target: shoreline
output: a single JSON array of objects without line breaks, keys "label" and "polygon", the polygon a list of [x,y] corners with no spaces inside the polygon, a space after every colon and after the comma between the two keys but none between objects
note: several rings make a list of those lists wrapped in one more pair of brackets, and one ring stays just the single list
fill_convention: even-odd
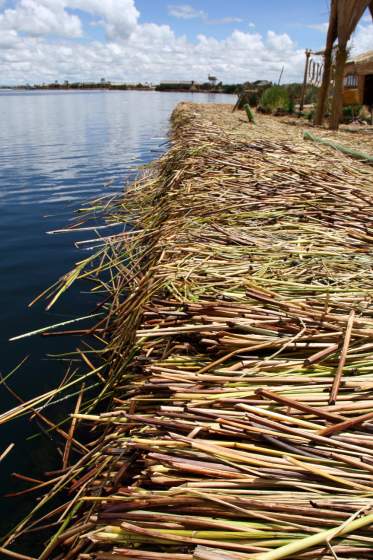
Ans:
[{"label": "shoreline", "polygon": [[[88,374],[102,379],[101,403],[105,402],[106,412],[86,406],[78,396],[67,443],[70,452],[78,424],[93,428],[95,436],[79,459],[60,475],[51,495],[68,487],[72,496],[63,512],[59,530],[39,558],[98,560],[121,558],[191,560],[261,558],[267,552],[348,522],[352,514],[368,505],[370,461],[369,428],[358,420],[373,408],[373,380],[369,357],[373,343],[371,235],[367,227],[372,221],[372,169],[326,147],[303,142],[302,131],[272,118],[258,115],[256,127],[247,123],[242,112],[231,113],[231,106],[212,106],[183,103],[173,113],[172,147],[147,174],[110,205],[103,201],[94,208],[110,223],[121,221],[132,224],[133,231],[104,239],[100,254],[61,279],[56,295],[89,272],[103,292],[104,318],[87,331],[106,351],[87,357]],[[336,538],[335,551],[342,558],[371,558],[365,538],[370,538],[363,527],[355,540],[347,536],[342,545]]]},{"label": "shoreline", "polygon": [[166,89],[146,88],[112,86],[113,87],[95,87],[59,88],[26,88],[21,87],[9,88],[0,88],[0,93],[19,92],[36,92],[45,91],[58,92],[83,91],[87,92],[92,91],[139,91],[146,92],[169,93],[199,93],[203,94],[238,95],[234,93],[229,93],[222,91],[202,89],[198,90],[182,89]]}]

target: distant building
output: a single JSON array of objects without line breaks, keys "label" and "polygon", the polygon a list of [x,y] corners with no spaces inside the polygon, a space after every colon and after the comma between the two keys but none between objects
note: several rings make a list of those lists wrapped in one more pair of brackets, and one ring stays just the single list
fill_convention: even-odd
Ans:
[{"label": "distant building", "polygon": [[158,91],[197,91],[199,85],[194,81],[184,80],[165,80],[160,82],[160,84],[154,88]]},{"label": "distant building", "polygon": [[178,87],[182,86],[181,87],[189,88],[196,84],[194,81],[177,81],[167,80],[165,81],[161,81],[160,84],[162,86]]},{"label": "distant building", "polygon": [[267,80],[258,80],[254,82],[253,82],[252,86],[253,85],[258,88],[270,87],[272,84],[272,82]]}]

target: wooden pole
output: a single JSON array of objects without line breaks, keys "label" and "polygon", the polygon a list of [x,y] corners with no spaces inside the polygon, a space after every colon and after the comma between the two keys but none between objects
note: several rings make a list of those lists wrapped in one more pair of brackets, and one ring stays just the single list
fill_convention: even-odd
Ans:
[{"label": "wooden pole", "polygon": [[315,117],[315,124],[319,126],[321,125],[324,119],[326,103],[327,99],[328,99],[330,83],[332,71],[332,61],[333,47],[325,49],[324,60],[324,72],[320,88]]},{"label": "wooden pole", "polygon": [[330,85],[332,64],[332,58],[334,41],[337,37],[337,17],[338,11],[337,0],[332,0],[331,5],[331,10],[326,46],[324,53],[324,70],[322,82],[320,89],[314,123],[317,125],[321,125],[323,121],[328,94]]},{"label": "wooden pole", "polygon": [[342,114],[343,102],[344,74],[346,61],[347,61],[347,49],[346,45],[339,45],[338,48],[336,60],[335,85],[332,105],[332,109],[329,127],[332,130],[338,130]]},{"label": "wooden pole", "polygon": [[317,107],[315,115],[314,124],[321,126],[324,118],[326,104],[329,92],[330,82],[331,78],[332,60],[332,48],[325,49],[324,60],[324,70],[323,77],[319,93]]},{"label": "wooden pole", "polygon": [[306,55],[306,61],[305,68],[303,85],[302,90],[300,103],[299,110],[301,112],[303,111],[304,107],[305,96],[307,87],[308,73],[311,51],[307,49],[305,53]]},{"label": "wooden pole", "polygon": [[279,78],[278,85],[282,84],[281,83],[282,78],[284,70],[284,66],[282,66],[282,68]]}]

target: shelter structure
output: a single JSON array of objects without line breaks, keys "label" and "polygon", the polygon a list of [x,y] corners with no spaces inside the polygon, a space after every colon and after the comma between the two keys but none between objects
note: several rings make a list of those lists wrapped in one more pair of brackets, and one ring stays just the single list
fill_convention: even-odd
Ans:
[{"label": "shelter structure", "polygon": [[373,51],[369,51],[352,59],[347,62],[345,69],[343,100],[343,105],[351,105],[358,104],[373,107]]},{"label": "shelter structure", "polygon": [[323,119],[331,78],[331,73],[333,61],[333,51],[335,42],[337,41],[337,45],[335,57],[335,65],[334,88],[330,125],[330,129],[337,129],[340,121],[343,103],[343,95],[345,75],[345,68],[348,54],[347,45],[358,23],[366,10],[369,9],[373,17],[373,0],[331,0],[330,18],[329,23],[326,46],[324,53],[324,72],[315,119],[315,123],[320,125]]},{"label": "shelter structure", "polygon": [[[316,52],[309,49],[305,50],[306,60],[304,77],[299,110],[303,112],[307,86],[311,85],[319,87],[321,83],[323,71],[323,64],[317,60],[320,56],[324,54],[324,51]],[[314,58],[316,56],[316,61]]]}]

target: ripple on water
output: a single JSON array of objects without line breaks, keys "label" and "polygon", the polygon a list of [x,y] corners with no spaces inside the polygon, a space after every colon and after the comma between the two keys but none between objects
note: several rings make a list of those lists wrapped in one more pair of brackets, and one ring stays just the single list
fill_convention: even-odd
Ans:
[{"label": "ripple on water", "polygon": [[[46,231],[65,227],[75,209],[90,199],[119,192],[127,181],[136,175],[138,166],[148,163],[166,149],[170,113],[178,102],[182,100],[232,102],[232,97],[191,94],[175,94],[140,92],[46,92],[0,93],[0,256],[0,302],[2,317],[0,322],[1,372],[7,374],[27,355],[31,355],[28,362],[12,379],[13,386],[25,399],[59,385],[64,368],[44,355],[71,351],[71,343],[62,337],[32,338],[13,344],[8,343],[9,337],[50,324],[91,312],[92,300],[73,290],[51,313],[46,313],[41,305],[31,309],[26,306],[34,297],[72,267],[73,263],[86,256],[86,252],[78,251],[72,241],[84,239],[81,235],[45,235]],[[0,487],[6,490],[10,484],[10,472],[15,470],[40,477],[40,463],[45,464],[45,440],[40,438],[28,444],[25,437],[36,428],[30,422],[21,422],[0,428],[0,453],[11,442],[16,442],[16,448],[0,466]],[[0,522],[0,534],[15,521],[8,502],[0,499]],[[0,384],[0,412],[16,404]],[[29,508],[24,498],[12,510],[19,521],[20,508]]]}]

